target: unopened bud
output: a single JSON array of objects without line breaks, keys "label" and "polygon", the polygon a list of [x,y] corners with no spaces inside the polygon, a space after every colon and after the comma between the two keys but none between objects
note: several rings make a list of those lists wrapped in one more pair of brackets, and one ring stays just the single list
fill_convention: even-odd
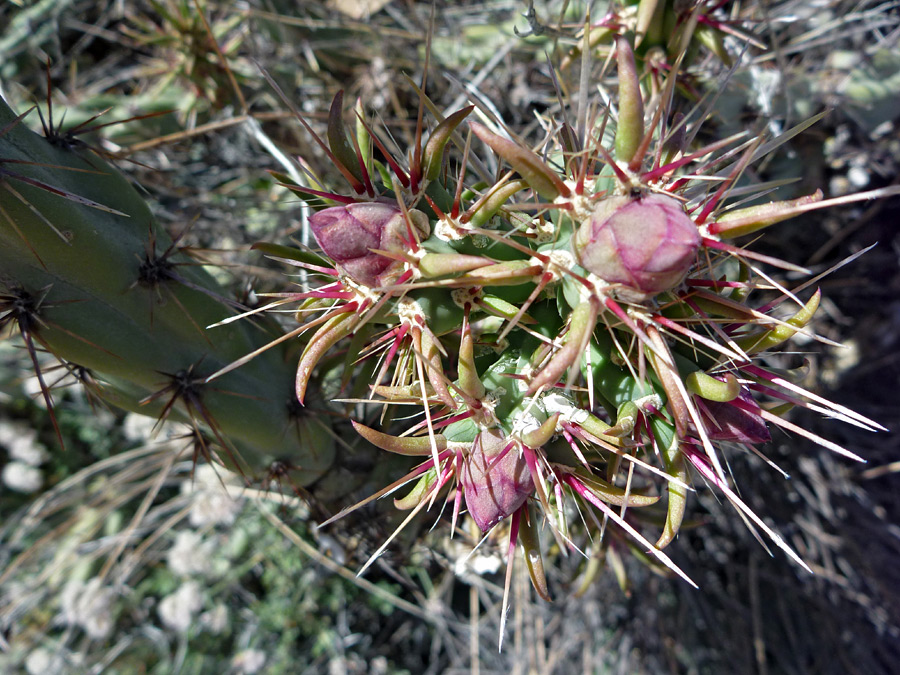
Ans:
[{"label": "unopened bud", "polygon": [[313,214],[309,220],[310,227],[317,242],[327,256],[333,260],[340,271],[358,283],[368,287],[377,287],[390,281],[390,274],[402,266],[399,261],[372,251],[403,253],[411,251],[410,232],[415,232],[420,239],[426,238],[430,231],[427,215],[415,209],[408,210],[411,229],[407,225],[406,219],[399,206],[377,202],[362,202],[327,208]]},{"label": "unopened bud", "polygon": [[580,226],[575,238],[575,252],[582,266],[608,283],[623,285],[632,292],[622,294],[625,299],[638,301],[675,287],[683,280],[694,261],[701,239],[696,224],[689,218],[680,202],[671,197],[654,194],[637,198],[626,196],[614,196],[600,201],[589,219]]},{"label": "unopened bud", "polygon": [[526,462],[517,446],[506,448],[511,442],[500,429],[493,429],[480,433],[466,459],[462,477],[462,482],[467,509],[481,530],[486,532],[523,505],[535,487]]},{"label": "unopened bud", "polygon": [[707,435],[711,440],[724,441],[731,441],[751,445],[765,443],[771,440],[771,436],[765,421],[760,414],[761,409],[746,388],[742,388],[741,392],[735,400],[728,402],[718,402],[704,399],[702,414],[704,418]]}]

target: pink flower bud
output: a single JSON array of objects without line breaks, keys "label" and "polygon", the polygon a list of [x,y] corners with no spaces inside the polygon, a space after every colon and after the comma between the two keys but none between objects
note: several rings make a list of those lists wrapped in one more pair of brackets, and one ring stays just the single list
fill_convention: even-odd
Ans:
[{"label": "pink flower bud", "polygon": [[[409,230],[403,214],[398,206],[379,202],[361,202],[327,208],[313,214],[309,220],[311,230],[317,242],[327,256],[333,260],[340,271],[358,283],[368,287],[376,287],[389,282],[391,274],[402,268],[402,263],[372,250],[401,253],[410,251]],[[420,240],[426,238],[430,231],[427,216],[418,210],[408,209],[412,230],[417,231]]]},{"label": "pink flower bud", "polygon": [[632,292],[623,294],[624,299],[640,300],[675,287],[683,280],[694,261],[701,239],[697,227],[676,199],[662,195],[653,194],[642,197],[616,196],[599,201],[589,220],[581,225],[575,236],[575,252],[582,266],[608,283],[621,284]]},{"label": "pink flower bud", "polygon": [[701,413],[704,419],[706,432],[710,440],[725,441],[732,441],[750,445],[768,442],[772,438],[765,421],[759,413],[761,409],[746,388],[742,388],[737,398],[728,402],[719,402],[707,400],[702,400]]},{"label": "pink flower bud", "polygon": [[492,429],[479,434],[465,462],[461,479],[467,508],[480,529],[485,532],[521,507],[534,489],[532,478],[526,462],[519,449],[509,441],[500,429]]}]

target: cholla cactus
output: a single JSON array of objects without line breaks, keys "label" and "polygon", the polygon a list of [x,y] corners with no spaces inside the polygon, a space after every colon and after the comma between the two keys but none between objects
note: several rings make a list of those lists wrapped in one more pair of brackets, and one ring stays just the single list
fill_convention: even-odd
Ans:
[{"label": "cholla cactus", "polygon": [[[296,391],[302,403],[312,375],[345,383],[364,377],[373,416],[353,424],[360,435],[382,450],[421,459],[414,469],[352,509],[413,484],[394,504],[414,515],[449,504],[453,529],[465,508],[483,532],[508,537],[510,553],[521,542],[534,588],[548,598],[538,530],[549,530],[563,552],[576,548],[584,526],[606,532],[605,543],[630,540],[664,566],[690,581],[663,551],[679,532],[694,477],[720,491],[744,516],[805,568],[790,546],[740,500],[724,470],[724,457],[735,443],[757,450],[775,426],[798,433],[851,458],[856,455],[791,423],[781,415],[792,406],[808,407],[873,430],[880,425],[799,387],[788,374],[766,366],[764,353],[806,328],[820,301],[813,279],[790,291],[773,281],[760,264],[800,269],[730,243],[735,238],[827,204],[820,193],[796,200],[739,208],[729,205],[731,190],[747,165],[810,125],[810,120],[768,143],[742,135],[696,149],[683,139],[696,137],[698,125],[671,114],[675,75],[669,77],[648,116],[630,41],[619,36],[615,43],[619,90],[613,149],[603,147],[608,115],[547,121],[548,137],[533,151],[489,118],[463,126],[473,106],[439,119],[426,141],[422,110],[408,161],[393,156],[360,114],[357,134],[351,137],[342,123],[340,94],[332,106],[326,141],[316,139],[350,185],[350,195],[323,187],[288,186],[322,208],[308,222],[324,256],[267,244],[259,248],[304,270],[307,287],[279,294],[272,307],[296,307],[307,342],[297,370]],[[451,143],[463,151],[458,165],[445,158]],[[486,145],[496,158],[477,159],[473,146]],[[394,424],[392,409],[417,410]],[[376,145],[387,164],[374,160],[371,145]],[[494,176],[485,167],[494,160],[501,166]],[[343,358],[322,359],[343,346]],[[422,108],[435,109],[420,90]]]},{"label": "cholla cactus", "polygon": [[[329,468],[333,440],[307,416],[310,428],[286,435],[297,422],[278,394],[288,339],[303,336],[293,391],[305,405],[312,390],[362,384],[373,414],[353,423],[360,436],[375,446],[420,462],[411,471],[353,508],[407,487],[394,504],[414,516],[449,505],[453,531],[465,510],[484,534],[525,548],[527,568],[537,593],[549,598],[539,531],[548,531],[562,553],[579,547],[587,529],[605,546],[630,545],[650,552],[657,563],[690,581],[663,550],[678,535],[694,478],[722,492],[746,518],[802,565],[788,545],[738,498],[724,469],[723,455],[737,444],[758,450],[775,426],[799,433],[849,457],[853,453],[802,430],[781,416],[791,406],[807,407],[873,430],[878,424],[802,389],[790,376],[767,365],[764,354],[806,328],[820,302],[814,279],[788,291],[770,278],[760,264],[800,269],[744,249],[730,240],[827,204],[819,194],[796,200],[739,208],[732,200],[748,190],[734,187],[747,166],[814,122],[808,121],[767,142],[741,135],[699,147],[693,143],[703,115],[678,117],[672,103],[686,40],[712,22],[695,14],[666,46],[670,77],[648,53],[645,87],[628,38],[615,38],[618,90],[616,107],[599,115],[585,100],[546,123],[547,137],[532,149],[483,111],[481,123],[469,121],[474,105],[443,118],[422,92],[414,145],[400,158],[362,116],[352,137],[342,122],[342,96],[334,98],[323,148],[349,188],[289,186],[317,208],[307,224],[323,255],[270,244],[257,248],[299,268],[302,286],[277,295],[269,308],[294,310],[301,323],[248,369],[242,367],[263,351],[256,331],[236,328],[232,308],[211,297],[217,286],[201,272],[174,276],[169,258],[187,262],[161,235],[141,202],[105,166],[28,135],[12,112],[0,106],[1,323],[15,324],[34,352],[34,341],[94,370],[131,405],[187,417],[246,448],[256,477],[294,456],[308,484]],[[658,45],[675,3],[641,2],[635,18],[642,51]],[[597,36],[619,33],[621,16],[583,34],[584,74]],[[115,315],[126,329],[112,345],[102,340]],[[157,298],[162,287],[174,294],[164,313]],[[228,339],[200,328],[225,323]],[[424,120],[426,107],[438,117],[429,134]],[[116,263],[85,267],[84,257]]]}]

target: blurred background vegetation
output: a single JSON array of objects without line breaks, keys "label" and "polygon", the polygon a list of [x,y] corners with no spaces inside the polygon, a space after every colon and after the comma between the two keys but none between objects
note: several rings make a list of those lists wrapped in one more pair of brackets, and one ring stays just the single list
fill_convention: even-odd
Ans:
[{"label": "blurred background vegetation", "polygon": [[[251,491],[204,466],[192,473],[191,448],[183,429],[106,408],[42,354],[66,448],[61,452],[21,343],[11,331],[0,344],[0,665],[3,672],[463,673],[890,673],[900,661],[900,435],[869,435],[798,411],[795,421],[867,457],[868,465],[858,467],[795,438],[777,436],[769,454],[791,477],[787,480],[756,457],[739,457],[731,467],[745,500],[778,527],[816,572],[812,578],[762,546],[727,507],[702,494],[690,515],[700,526],[682,533],[670,554],[702,586],[699,592],[626,559],[627,585],[608,569],[580,588],[579,560],[561,560],[551,571],[552,605],[535,598],[526,579],[517,579],[504,651],[497,653],[502,575],[501,556],[428,531],[429,523],[390,549],[361,581],[354,572],[391,532],[391,522],[359,516],[318,532],[314,525],[328,515],[274,476],[265,490]],[[421,80],[431,3],[376,0],[197,2],[185,0],[19,0],[0,6],[0,94],[19,112],[36,103],[66,129],[106,112],[89,126],[138,116],[77,137],[109,156],[142,189],[158,218],[189,247],[239,296],[277,288],[281,275],[248,250],[255,240],[281,241],[296,234],[298,204],[266,170],[285,170],[279,153],[302,157],[319,175],[334,171],[260,74],[267,71],[317,129],[322,129],[331,98],[338,89],[376,115],[404,148],[414,132],[417,97],[405,77]],[[757,170],[761,179],[797,177],[785,190],[800,194],[820,188],[830,197],[898,182],[900,94],[900,2],[750,0],[723,4],[741,29],[767,46],[747,48],[738,36],[725,43],[737,65],[711,112],[710,128],[718,135],[769,125],[778,131],[825,109],[829,115]],[[818,392],[896,429],[900,426],[900,237],[897,199],[821,212],[768,234],[759,248],[820,272],[877,241],[877,247],[822,281],[825,302],[813,328],[846,347],[798,343]],[[458,109],[474,94],[524,134],[556,100],[549,65],[562,63],[571,52],[585,3],[497,1],[436,2],[428,93],[442,111]],[[719,85],[725,67],[710,51],[690,67],[698,91]],[[591,15],[603,16],[608,3],[596,2]]]}]

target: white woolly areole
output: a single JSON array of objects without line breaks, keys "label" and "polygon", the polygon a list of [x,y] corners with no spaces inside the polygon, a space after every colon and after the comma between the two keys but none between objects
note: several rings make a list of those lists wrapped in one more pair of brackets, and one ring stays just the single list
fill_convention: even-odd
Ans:
[{"label": "white woolly areole", "polygon": [[352,279],[348,275],[341,274],[341,281],[344,286],[353,292],[355,297],[353,299],[363,304],[367,299],[371,304],[376,302],[381,298],[381,293],[367,286],[360,284]]},{"label": "white woolly areole", "polygon": [[590,198],[582,194],[576,194],[577,183],[573,180],[569,180],[565,182],[570,189],[571,193],[569,197],[558,196],[554,203],[570,205],[571,210],[568,212],[573,221],[579,224],[590,218],[593,211],[595,202]]},{"label": "white woolly areole", "polygon": [[477,297],[481,297],[482,293],[480,289],[473,295],[471,288],[459,288],[451,291],[451,299],[457,306],[463,309],[465,308],[466,304],[473,304],[472,300]]},{"label": "white woolly areole", "polygon": [[563,278],[567,271],[573,269],[577,264],[575,257],[570,251],[562,249],[551,251],[547,255],[551,260],[547,263],[533,256],[529,261],[530,264],[536,265],[544,267],[545,271],[553,276],[553,281],[557,281]]},{"label": "white woolly areole", "polygon": [[526,364],[519,369],[520,378],[512,378],[519,392],[526,392],[530,386],[529,384],[533,377],[534,371],[534,367],[529,364]]},{"label": "white woolly areole", "polygon": [[556,226],[550,219],[538,219],[537,223],[533,223],[534,237],[534,242],[540,244],[549,243],[553,241],[556,236]]},{"label": "white woolly areole", "polygon": [[482,405],[482,414],[479,420],[478,416],[471,418],[479,428],[483,429],[492,428],[497,425],[497,419],[494,411],[498,403],[508,391],[502,387],[498,387],[497,389],[487,392],[481,401]]},{"label": "white woolly areole", "polygon": [[420,320],[425,314],[421,306],[412,298],[405,296],[396,303],[396,312],[402,324],[415,325],[420,325]]},{"label": "white woolly areole", "polygon": [[637,408],[642,412],[648,412],[649,409],[658,410],[663,407],[662,397],[654,393],[640,398],[634,401]]},{"label": "white woolly areole", "polygon": [[552,392],[542,396],[541,401],[547,413],[551,415],[557,413],[561,414],[559,418],[579,424],[584,423],[590,416],[589,412],[576,405],[573,401],[561,393],[557,392]]},{"label": "white woolly areole", "polygon": [[433,231],[434,236],[443,241],[447,242],[461,240],[467,235],[468,228],[458,221],[447,218],[442,218],[435,223]]},{"label": "white woolly areole", "polygon": [[527,434],[540,428],[542,423],[536,416],[527,410],[526,410],[516,415],[513,424],[513,434],[518,435]]},{"label": "white woolly areole", "polygon": [[616,161],[615,163],[618,168],[629,180],[624,183],[617,179],[614,195],[629,195],[635,187],[647,187],[642,185],[641,178],[639,173],[631,170],[628,166],[628,162],[622,161]]}]

